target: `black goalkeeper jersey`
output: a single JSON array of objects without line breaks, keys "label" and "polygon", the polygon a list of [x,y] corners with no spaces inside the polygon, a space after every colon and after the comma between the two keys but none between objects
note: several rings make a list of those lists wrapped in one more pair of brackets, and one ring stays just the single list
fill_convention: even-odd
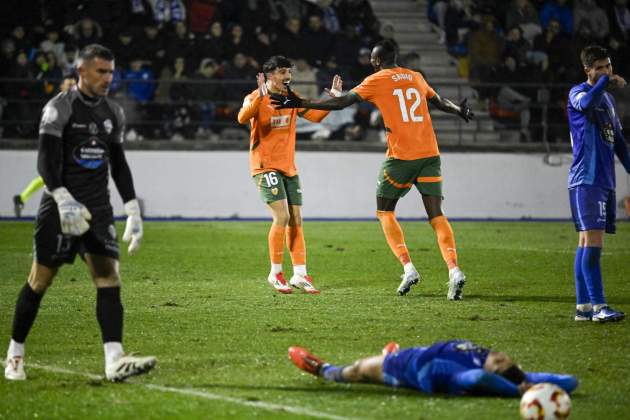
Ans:
[{"label": "black goalkeeper jersey", "polygon": [[110,208],[109,187],[110,148],[113,143],[122,143],[124,134],[125,117],[122,107],[106,97],[93,100],[85,99],[76,87],[68,91],[60,93],[49,101],[43,109],[39,132],[40,136],[44,134],[52,135],[62,142],[63,157],[61,174],[63,186],[67,188],[75,199],[90,209]]}]

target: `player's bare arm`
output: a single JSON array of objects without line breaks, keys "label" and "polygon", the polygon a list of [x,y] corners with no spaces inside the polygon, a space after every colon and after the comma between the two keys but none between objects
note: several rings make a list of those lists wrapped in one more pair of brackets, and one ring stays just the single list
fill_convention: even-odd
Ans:
[{"label": "player's bare arm", "polygon": [[287,95],[283,95],[272,93],[271,96],[271,102],[277,109],[296,108],[302,108],[324,110],[339,110],[347,107],[359,101],[359,97],[352,93],[325,100],[303,99],[294,94],[288,85],[287,88]]},{"label": "player's bare arm", "polygon": [[467,99],[465,99],[461,102],[459,106],[454,104],[453,102],[446,98],[442,98],[436,93],[433,97],[429,99],[429,102],[435,106],[435,107],[444,112],[458,115],[467,122],[474,118],[474,114],[467,104]]}]

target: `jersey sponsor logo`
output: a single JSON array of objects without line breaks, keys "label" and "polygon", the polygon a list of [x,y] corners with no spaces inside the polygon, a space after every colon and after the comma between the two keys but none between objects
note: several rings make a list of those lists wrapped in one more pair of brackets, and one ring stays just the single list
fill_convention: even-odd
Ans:
[{"label": "jersey sponsor logo", "polygon": [[612,124],[611,123],[607,123],[602,126],[601,131],[601,136],[603,140],[607,143],[614,143],[614,129]]},{"label": "jersey sponsor logo", "polygon": [[87,128],[87,126],[86,124],[72,123],[71,126],[73,128],[83,129]]},{"label": "jersey sponsor logo", "polygon": [[282,115],[278,116],[272,116],[270,122],[272,128],[281,128],[289,126],[291,117],[290,115]]},{"label": "jersey sponsor logo", "polygon": [[95,169],[101,166],[104,162],[106,151],[106,146],[98,137],[92,137],[74,148],[73,155],[76,163],[85,168],[90,169]]},{"label": "jersey sponsor logo", "polygon": [[411,74],[401,73],[397,73],[391,76],[391,77],[394,82],[397,82],[401,80],[406,80],[411,81],[413,80],[413,76]]},{"label": "jersey sponsor logo", "polygon": [[111,133],[113,130],[113,124],[111,120],[109,119],[107,119],[103,122],[103,126],[107,134],[111,134]]}]

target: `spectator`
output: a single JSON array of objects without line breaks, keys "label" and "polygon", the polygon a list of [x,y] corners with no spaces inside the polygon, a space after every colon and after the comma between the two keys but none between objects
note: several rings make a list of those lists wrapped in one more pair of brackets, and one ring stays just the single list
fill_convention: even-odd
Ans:
[{"label": "spectator", "polygon": [[476,85],[481,82],[480,87],[475,87],[478,91],[480,99],[486,99],[490,93],[487,87],[481,87],[485,83],[491,82],[491,75],[494,68],[501,64],[501,53],[503,49],[503,43],[497,34],[494,15],[484,15],[481,19],[481,25],[477,30],[473,31],[468,42],[470,74],[470,80]]},{"label": "spectator", "polygon": [[195,82],[193,93],[197,118],[201,122],[197,128],[196,137],[207,138],[210,134],[211,130],[218,131],[215,121],[217,112],[217,104],[223,100],[223,90],[218,78],[220,67],[214,58],[203,58],[200,63],[199,67],[193,77]]},{"label": "spectator", "polygon": [[300,96],[308,98],[319,97],[319,90],[317,84],[316,72],[313,69],[303,57],[295,60],[295,67],[292,73],[292,85],[295,86],[294,89]]},{"label": "spectator", "polygon": [[1,46],[0,55],[0,77],[8,77],[8,76],[15,61],[15,57],[16,51],[15,44],[12,38],[5,38],[2,42]]},{"label": "spectator", "polygon": [[308,17],[308,23],[303,33],[303,42],[310,47],[306,50],[306,57],[310,65],[320,67],[330,54],[334,39],[333,35],[328,32],[324,26],[320,14],[313,14]]},{"label": "spectator", "polygon": [[592,37],[596,42],[600,42],[607,38],[610,32],[610,28],[608,18],[605,11],[596,4],[594,0],[576,0],[574,8],[573,16],[574,32],[577,33],[581,23],[585,21],[589,23],[589,27]]},{"label": "spectator", "polygon": [[444,44],[446,40],[446,30],[445,19],[449,4],[449,0],[430,0],[428,4],[428,15],[430,20],[437,25],[439,37],[438,42],[440,44]]},{"label": "spectator", "polygon": [[559,21],[551,19],[543,33],[537,36],[534,41],[533,50],[534,56],[542,52],[545,54],[545,59],[548,63],[547,65],[543,64],[544,67],[549,69],[548,75],[549,75],[548,81],[554,83],[564,83],[574,78],[569,74],[576,69],[572,69],[573,57],[572,53],[573,47],[570,38],[561,31],[561,25]]},{"label": "spectator", "polygon": [[34,83],[28,80],[34,78],[32,67],[25,51],[18,51],[14,62],[9,73],[9,77],[21,80],[11,83],[7,87],[7,97],[8,103],[6,114],[11,115],[10,119],[15,120],[11,126],[7,126],[3,136],[7,137],[17,136],[25,138],[34,136],[35,122],[33,115],[38,115],[33,113],[34,109],[30,101],[38,96],[35,92],[37,90]]},{"label": "spectator", "polygon": [[511,56],[506,56],[503,65],[499,67],[495,73],[494,80],[502,85],[498,92],[496,100],[499,107],[504,110],[515,112],[519,114],[521,140],[526,141],[530,141],[531,139],[529,127],[531,116],[530,108],[531,104],[531,98],[526,95],[523,88],[516,86],[526,80],[531,80],[531,74],[526,66],[518,66],[516,59]]},{"label": "spectator", "polygon": [[76,74],[76,61],[78,54],[78,49],[76,45],[70,43],[66,43],[64,47],[64,53],[62,59],[59,63],[60,68],[62,69],[63,77],[71,75]]},{"label": "spectator", "polygon": [[359,32],[355,26],[351,25],[344,27],[344,32],[338,35],[333,50],[333,55],[338,66],[343,73],[348,73],[349,69],[354,65],[360,49],[363,45],[359,37]]},{"label": "spectator", "polygon": [[33,47],[32,43],[27,34],[25,28],[21,25],[17,25],[11,32],[11,37],[13,41],[16,51],[23,51],[29,56]]},{"label": "spectator", "polygon": [[609,6],[609,19],[611,32],[608,41],[608,45],[612,61],[619,74],[626,78],[630,77],[630,11],[628,8],[628,0],[614,0],[614,5]]},{"label": "spectator", "polygon": [[137,56],[130,61],[130,67],[124,74],[123,78],[127,86],[127,93],[128,97],[141,104],[145,104],[153,99],[156,86],[155,76],[152,70],[145,65],[142,56]]},{"label": "spectator", "polygon": [[232,60],[237,53],[242,53],[248,56],[249,50],[249,45],[247,41],[244,33],[243,28],[240,24],[233,24],[230,29],[229,33],[224,41],[224,58],[227,60]]},{"label": "spectator", "polygon": [[136,40],[131,31],[125,28],[120,31],[113,43],[112,48],[116,58],[116,67],[128,68],[130,61],[137,53],[138,48]]},{"label": "spectator", "polygon": [[471,19],[471,14],[469,8],[465,7],[462,0],[450,0],[445,17],[445,33],[447,50],[453,57],[459,57],[467,55],[467,50],[466,37],[469,31]]},{"label": "spectator", "polygon": [[252,43],[251,53],[253,61],[256,63],[255,67],[260,69],[260,63],[263,63],[266,59],[274,54],[274,47],[271,42],[270,35],[266,32],[261,30],[256,34],[255,39]]},{"label": "spectator", "polygon": [[401,66],[412,70],[418,72],[427,80],[425,75],[421,68],[421,57],[419,53],[412,51],[402,56],[400,62]]},{"label": "spectator", "polygon": [[521,28],[523,38],[531,43],[536,36],[542,33],[538,12],[529,0],[513,0],[506,12],[506,16],[505,23],[507,28],[511,28],[517,26]]},{"label": "spectator", "polygon": [[[350,85],[357,85],[361,83],[364,78],[373,73],[373,68],[370,61],[371,50],[367,48],[361,48],[359,51],[356,64],[350,69],[350,76],[352,84]],[[317,97],[317,91],[316,94],[308,97]]]},{"label": "spectator", "polygon": [[551,21],[555,20],[559,22],[563,33],[570,35],[573,31],[573,11],[567,3],[567,0],[547,0],[540,13],[541,26],[546,29]]},{"label": "spectator", "polygon": [[150,0],[152,5],[153,10],[154,20],[157,24],[162,25],[174,24],[176,22],[186,20],[186,9],[182,0]]},{"label": "spectator", "polygon": [[46,70],[42,74],[42,78],[44,82],[44,94],[47,96],[51,96],[56,90],[56,88],[63,79],[63,75],[62,70],[58,65],[57,59],[55,54],[51,50],[45,54],[46,64]]},{"label": "spectator", "polygon": [[508,30],[506,37],[506,41],[503,49],[502,56],[512,56],[517,61],[517,65],[525,65],[531,48],[529,43],[522,37],[522,31],[519,26],[514,26]]},{"label": "spectator", "polygon": [[[224,78],[229,81],[226,88],[225,96],[227,100],[240,104],[243,98],[252,90],[252,86],[255,86],[255,76],[257,69],[253,68],[248,62],[247,56],[241,52],[237,52],[230,63],[225,66],[224,74]],[[236,108],[236,112],[238,112],[238,108]]]},{"label": "spectator", "polygon": [[195,44],[195,36],[193,33],[189,33],[185,23],[181,21],[177,21],[174,26],[174,31],[168,35],[165,48],[165,57],[171,58],[176,57],[183,57],[188,60],[194,61],[193,68],[196,67],[196,58],[192,58],[196,52],[194,48]]},{"label": "spectator", "polygon": [[300,58],[304,58],[307,56],[307,52],[310,48],[310,45],[306,44],[305,40],[301,34],[301,24],[299,18],[289,18],[285,24],[284,30],[280,32],[275,43],[276,54],[285,56],[292,59]]},{"label": "spectator", "polygon": [[65,43],[60,39],[60,35],[58,30],[53,27],[49,27],[46,31],[46,38],[40,44],[40,50],[47,52],[51,52],[55,54],[57,62],[61,62],[64,52]]},{"label": "spectator", "polygon": [[75,43],[80,49],[90,44],[99,43],[104,35],[100,25],[90,18],[83,18],[76,23],[73,28],[73,34]]},{"label": "spectator", "polygon": [[209,32],[202,37],[197,35],[195,38],[195,46],[194,50],[197,54],[198,60],[208,57],[214,58],[220,64],[225,58],[225,52],[223,34],[223,27],[220,21],[215,21],[210,26]]},{"label": "spectator", "polygon": [[324,28],[330,33],[334,35],[340,32],[341,28],[340,22],[336,11],[334,7],[332,6],[333,0],[316,0],[321,10],[322,14],[322,20]]},{"label": "spectator", "polygon": [[166,54],[165,43],[163,35],[158,27],[155,23],[151,22],[144,26],[144,31],[140,34],[136,48],[136,55],[142,58],[145,65],[149,65],[154,76],[155,75],[160,73],[167,59]]},{"label": "spectator", "polygon": [[378,34],[379,28],[379,23],[368,0],[341,0],[337,6],[337,14],[341,27],[346,27],[351,26],[355,28],[361,38],[369,38],[365,41],[371,45]]},{"label": "spectator", "polygon": [[[374,43],[386,40],[390,41],[394,45],[397,50],[399,50],[399,46],[395,38],[395,29],[393,23],[389,21],[384,21],[380,28],[378,37],[374,41]],[[366,45],[373,45],[373,43],[371,42]]]},{"label": "spectator", "polygon": [[193,95],[186,66],[186,61],[185,57],[179,56],[173,60],[172,69],[172,81],[169,92],[169,105],[164,120],[164,135],[172,140],[177,140],[190,139],[194,137],[194,127],[192,121],[192,111],[193,105],[191,100]]}]

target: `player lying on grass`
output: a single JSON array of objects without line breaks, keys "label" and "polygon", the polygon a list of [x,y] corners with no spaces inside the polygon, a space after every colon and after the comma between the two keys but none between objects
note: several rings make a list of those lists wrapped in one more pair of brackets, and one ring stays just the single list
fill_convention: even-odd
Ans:
[{"label": "player lying on grass", "polygon": [[458,395],[492,395],[510,397],[516,397],[523,394],[533,384],[545,382],[557,385],[569,393],[576,389],[578,382],[574,376],[551,373],[524,372],[507,354],[479,346],[471,342],[462,340],[442,341],[429,346],[402,349],[394,342],[388,343],[383,350],[383,354],[362,359],[349,366],[336,366],[325,362],[303,348],[294,346],[289,348],[289,357],[298,368],[329,381],[345,383],[363,383],[382,384],[394,387],[412,388],[428,394],[439,393]]}]

